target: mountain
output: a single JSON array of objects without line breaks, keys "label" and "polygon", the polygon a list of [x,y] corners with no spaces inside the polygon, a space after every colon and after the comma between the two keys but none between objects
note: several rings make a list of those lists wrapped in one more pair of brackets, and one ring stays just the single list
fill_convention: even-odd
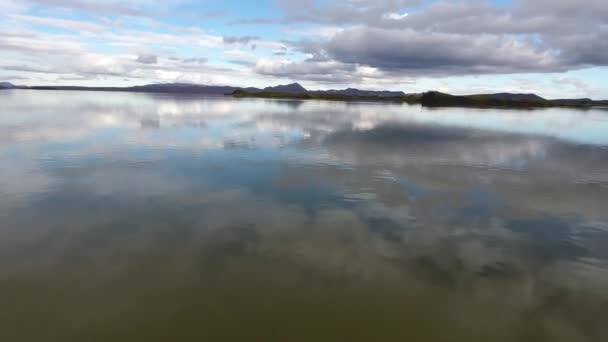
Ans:
[{"label": "mountain", "polygon": [[40,86],[28,87],[28,89],[41,90],[59,90],[70,91],[74,90],[93,91],[105,91],[128,92],[164,93],[181,94],[197,94],[220,95],[230,94],[239,88],[226,86],[213,86],[179,83],[170,83],[168,84],[152,84],[139,86],[125,87],[91,87],[69,86]]},{"label": "mountain", "polygon": [[605,100],[601,101],[593,101],[593,104],[597,106],[608,107],[608,100]]},{"label": "mountain", "polygon": [[291,83],[293,84],[275,86],[273,87],[267,87],[263,89],[263,92],[274,93],[296,94],[303,94],[309,92],[303,86],[298,83]]},{"label": "mountain", "polygon": [[179,83],[172,83],[170,84],[154,84],[124,88],[127,91],[142,92],[165,93],[199,94],[220,95],[230,94],[239,88],[227,86],[213,86]]},{"label": "mountain", "polygon": [[485,96],[491,99],[502,101],[535,101],[542,102],[547,100],[535,94],[508,93],[494,93],[496,94],[491,94],[471,95],[474,96]]},{"label": "mountain", "polygon": [[0,89],[11,89],[17,87],[11,83],[7,82],[0,82]]},{"label": "mountain", "polygon": [[334,90],[334,89],[322,91],[315,91],[310,93],[325,94],[329,94],[333,95],[334,94],[347,96],[358,97],[387,97],[385,98],[392,97],[399,97],[406,96],[405,92],[399,91],[379,91],[361,90],[353,88],[349,88],[341,90]]},{"label": "mountain", "polygon": [[[226,86],[217,86],[201,85],[181,83],[169,83],[167,84],[152,84],[139,86],[125,87],[94,87],[72,86],[45,86],[17,87],[22,89],[45,90],[76,91],[96,91],[119,92],[163,93],[176,94],[222,95],[228,95],[239,89],[238,87]],[[261,90],[255,88],[244,88],[245,90],[253,92]]]},{"label": "mountain", "polygon": [[580,99],[560,99],[550,100],[555,104],[565,106],[571,105],[575,105],[577,104],[581,106],[586,106],[601,105],[601,101],[594,101],[588,98],[584,98]]},{"label": "mountain", "polygon": [[412,103],[419,103],[419,94],[413,94],[408,95],[400,91],[381,91],[361,90],[353,88],[349,88],[341,90],[331,89],[333,90],[323,90],[309,91],[296,82],[291,84],[268,87],[263,89],[251,88],[240,88],[231,94],[236,97],[282,98],[291,99],[309,99],[328,100],[343,101],[354,100],[377,101],[394,101]]},{"label": "mountain", "polygon": [[420,102],[423,106],[434,107],[443,107],[447,106],[464,107],[494,107],[517,108],[552,107],[573,107],[588,108],[594,106],[601,106],[605,105],[605,101],[594,101],[590,99],[566,99],[548,100],[534,94],[521,94],[505,93],[458,96],[433,91],[422,94]]},{"label": "mountain", "polygon": [[435,91],[428,91],[430,92],[423,93],[420,100],[422,105],[430,107],[455,106],[468,106],[473,104],[473,101],[468,98],[464,96],[456,96],[448,94]]},{"label": "mountain", "polygon": [[[330,90],[325,90],[309,91],[298,83],[294,83],[286,85],[282,85],[271,87],[267,87],[259,91],[265,93],[295,94],[309,94],[319,96],[330,96],[337,95],[351,97],[399,97],[407,95],[403,92],[399,91],[379,91],[361,90],[353,88],[349,88],[341,90],[332,89]],[[253,92],[256,92],[254,87]],[[241,90],[250,91],[246,89]]]},{"label": "mountain", "polygon": [[434,107],[454,106],[465,107],[544,107],[552,105],[548,100],[533,94],[515,94],[509,93],[487,94],[470,95],[462,96],[452,95],[434,91],[430,91],[423,94],[421,98],[421,104],[425,106]]}]

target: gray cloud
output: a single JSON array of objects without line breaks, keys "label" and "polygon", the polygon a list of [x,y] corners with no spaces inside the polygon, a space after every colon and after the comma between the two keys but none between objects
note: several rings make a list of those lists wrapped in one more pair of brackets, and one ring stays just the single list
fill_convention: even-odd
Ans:
[{"label": "gray cloud", "polygon": [[557,4],[553,1],[518,1],[509,6],[495,6],[488,2],[458,1],[439,1],[422,10],[411,10],[412,6],[419,5],[420,1],[351,1],[343,2],[331,1],[321,5],[312,1],[305,2],[281,0],[280,5],[287,19],[322,24],[343,26],[341,30],[325,41],[309,41],[291,42],[292,46],[302,52],[313,56],[301,64],[305,65],[330,59],[340,63],[371,66],[394,75],[419,75],[440,77],[450,75],[525,73],[532,72],[560,72],[592,66],[608,66],[608,8],[602,0],[591,0],[582,5],[579,1],[569,0],[561,1]]},{"label": "gray cloud", "polygon": [[244,60],[238,59],[233,59],[228,61],[232,64],[248,67],[255,67],[255,63],[251,61]]},{"label": "gray cloud", "polygon": [[[422,0],[392,0],[370,1],[366,0],[346,1],[327,1],[319,3],[313,1],[285,0],[278,0],[279,7],[283,10],[287,20],[332,24],[351,24],[378,27],[423,28],[431,31],[483,33],[516,33],[556,31],[570,31],[576,29],[582,31],[598,22],[607,24],[608,10],[603,0],[587,0],[583,6],[578,0],[562,0],[558,2],[551,0],[518,0],[507,6],[496,6],[486,1],[455,0],[451,1],[443,0],[431,3],[422,9],[418,6],[426,2]],[[400,20],[390,20],[390,14],[399,15],[408,14]]]},{"label": "gray cloud", "polygon": [[359,24],[379,20],[388,13],[400,13],[403,9],[424,3],[424,0],[359,0],[337,1],[330,1],[319,3],[312,0],[277,0],[279,6],[285,13],[286,19],[290,20],[336,24]]},{"label": "gray cloud", "polygon": [[322,83],[352,83],[359,82],[360,78],[356,73],[356,66],[352,64],[341,63],[333,61],[319,62],[311,60],[300,62],[268,63],[258,62],[255,66],[255,71],[264,75],[301,80],[307,80]]},{"label": "gray cloud", "polygon": [[203,64],[207,63],[208,59],[203,57],[198,57],[200,58],[190,58],[182,59],[181,61],[185,63],[192,64]]},{"label": "gray cloud", "polygon": [[142,54],[144,55],[139,55],[136,61],[139,63],[146,64],[157,64],[158,62],[158,58],[156,55],[148,54]]},{"label": "gray cloud", "polygon": [[259,39],[259,37],[253,36],[224,36],[222,41],[226,44],[244,44],[242,45],[248,44],[251,42]]},{"label": "gray cloud", "polygon": [[196,13],[189,13],[182,16],[187,17],[198,19],[206,19],[217,18],[226,16],[227,13],[223,11],[206,11],[208,12]]},{"label": "gray cloud", "polygon": [[84,11],[101,14],[112,14],[134,16],[144,16],[150,14],[150,8],[161,8],[166,7],[166,2],[157,0],[120,1],[116,0],[97,1],[93,0],[26,0],[27,3],[34,5],[39,5],[64,9],[72,9]]},{"label": "gray cloud", "polygon": [[28,65],[6,65],[8,66],[3,66],[0,68],[4,70],[15,71],[33,73],[60,73],[63,71],[59,70],[55,70],[46,68],[37,67]]},{"label": "gray cloud", "polygon": [[249,19],[242,19],[234,21],[233,24],[242,25],[266,25],[279,24],[282,22],[279,20],[268,18],[251,18]]},{"label": "gray cloud", "polygon": [[442,33],[423,34],[413,30],[393,30],[374,28],[354,28],[338,33],[323,47],[332,58],[342,62],[368,65],[388,70],[399,70],[407,72],[431,74],[467,74],[506,73],[536,71],[554,71],[562,69],[557,57],[546,50],[510,37],[490,35],[480,35],[473,37],[465,35]]}]

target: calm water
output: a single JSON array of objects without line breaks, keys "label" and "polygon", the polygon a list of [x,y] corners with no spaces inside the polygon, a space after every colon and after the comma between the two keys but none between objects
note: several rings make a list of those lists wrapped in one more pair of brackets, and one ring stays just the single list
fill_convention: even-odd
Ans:
[{"label": "calm water", "polygon": [[608,110],[526,110],[428,109],[390,104],[248,100],[117,93],[4,91],[0,93],[0,341],[471,341],[608,341]]}]

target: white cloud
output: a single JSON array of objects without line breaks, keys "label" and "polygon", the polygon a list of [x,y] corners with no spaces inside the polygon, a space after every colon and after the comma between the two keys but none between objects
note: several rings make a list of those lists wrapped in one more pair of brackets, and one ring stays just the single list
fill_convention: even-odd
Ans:
[{"label": "white cloud", "polygon": [[65,29],[92,32],[103,30],[105,26],[94,23],[76,20],[61,19],[55,18],[48,18],[36,16],[26,15],[9,15],[8,18],[20,22],[26,23],[32,25],[37,25],[50,26]]},{"label": "white cloud", "polygon": [[387,13],[383,15],[383,19],[388,20],[402,20],[408,17],[409,13],[405,13],[401,14],[397,13]]},{"label": "white cloud", "polygon": [[231,58],[254,60],[257,58],[257,55],[253,52],[236,49],[232,49],[232,50],[223,51],[225,55]]}]

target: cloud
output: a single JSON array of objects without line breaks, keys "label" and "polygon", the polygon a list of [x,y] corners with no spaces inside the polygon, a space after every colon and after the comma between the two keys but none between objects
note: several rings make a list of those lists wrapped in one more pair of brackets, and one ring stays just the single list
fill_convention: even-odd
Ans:
[{"label": "cloud", "polygon": [[268,18],[250,18],[248,19],[240,19],[233,22],[233,24],[242,25],[268,25],[279,24],[282,22],[279,20]]},{"label": "cloud", "polygon": [[329,88],[342,87],[345,85],[356,87],[362,87],[366,89],[376,89],[380,90],[393,89],[397,89],[406,84],[411,85],[412,79],[407,76],[397,75],[387,73],[379,69],[363,65],[358,65],[347,63],[342,63],[331,59],[324,60],[311,58],[303,61],[293,61],[283,56],[276,56],[272,58],[261,58],[255,63],[254,70],[261,75],[292,80],[300,82],[312,82],[321,86],[321,88]]},{"label": "cloud", "polygon": [[208,59],[203,57],[198,57],[200,58],[188,58],[182,59],[183,64],[184,63],[191,64],[203,64],[207,63]]},{"label": "cloud", "polygon": [[148,54],[142,54],[144,55],[139,55],[136,61],[139,63],[146,64],[157,64],[158,62],[158,58],[156,55]]},{"label": "cloud", "polygon": [[21,75],[5,75],[7,76],[2,76],[2,79],[9,81],[22,80],[29,80],[29,78],[25,76]]},{"label": "cloud", "polygon": [[59,70],[55,70],[48,68],[44,68],[36,66],[26,65],[8,65],[6,66],[2,66],[1,69],[6,70],[12,71],[16,71],[30,73],[60,73],[63,71]]},{"label": "cloud", "polygon": [[439,75],[500,73],[562,71],[557,55],[548,50],[539,48],[527,42],[506,36],[484,35],[473,37],[459,34],[441,33],[421,34],[420,32],[408,29],[402,30],[394,30],[375,28],[352,28],[337,34],[322,47],[331,58],[341,62],[368,65],[386,70],[399,71],[415,74],[432,74]]},{"label": "cloud", "polygon": [[27,22],[28,24],[35,25],[48,26],[65,29],[92,32],[103,30],[104,26],[94,23],[81,21],[77,20],[73,20],[53,18],[46,18],[37,16],[25,15],[9,15],[8,18],[16,21]]},{"label": "cloud", "polygon": [[250,43],[251,42],[259,39],[259,37],[253,36],[224,36],[222,41],[226,44],[241,44],[245,45]]},{"label": "cloud", "polygon": [[113,14],[133,16],[143,16],[151,13],[152,9],[159,11],[172,2],[168,2],[157,0],[107,0],[103,1],[89,0],[25,0],[28,4],[47,7],[65,9],[70,9],[90,12],[100,14]]},{"label": "cloud", "polygon": [[328,82],[332,83],[337,82],[342,82],[346,83],[353,80],[356,66],[332,61],[317,62],[308,60],[300,62],[296,62],[284,59],[271,59],[263,58],[258,60],[255,66],[255,71],[261,74],[275,77],[304,80],[310,80],[324,83]]},{"label": "cloud", "polygon": [[245,51],[236,49],[234,50],[230,50],[224,51],[224,54],[230,58],[234,59],[249,60],[254,60],[258,57],[257,56],[256,54],[249,51]]},{"label": "cloud", "polygon": [[331,1],[320,4],[313,2],[279,1],[288,20],[311,22],[324,25],[342,25],[343,27],[324,40],[291,42],[300,52],[346,64],[365,65],[393,74],[441,77],[455,75],[467,75],[558,72],[608,64],[608,15],[604,1],[591,0],[583,6],[577,1],[566,0],[553,7],[554,2],[518,1],[509,6],[498,7],[487,2],[457,1],[437,1],[424,8],[414,10],[413,6],[420,4],[415,1],[382,1],[375,3],[368,1],[337,2]]},{"label": "cloud", "polygon": [[384,15],[383,14],[383,19],[390,20],[402,20],[408,17],[409,14],[407,13],[400,14],[398,13],[388,13]]},{"label": "cloud", "polygon": [[18,52],[18,53],[51,54],[58,52],[65,55],[70,55],[83,53],[85,50],[83,45],[73,37],[68,35],[54,35],[54,39],[48,39],[49,37],[35,33],[26,33],[2,32],[0,35],[0,50]]},{"label": "cloud", "polygon": [[279,7],[285,12],[286,20],[335,24],[364,24],[376,21],[381,21],[386,13],[399,13],[405,8],[410,8],[424,3],[424,0],[377,0],[333,1],[316,2],[311,0],[302,1],[296,0],[277,0]]}]

